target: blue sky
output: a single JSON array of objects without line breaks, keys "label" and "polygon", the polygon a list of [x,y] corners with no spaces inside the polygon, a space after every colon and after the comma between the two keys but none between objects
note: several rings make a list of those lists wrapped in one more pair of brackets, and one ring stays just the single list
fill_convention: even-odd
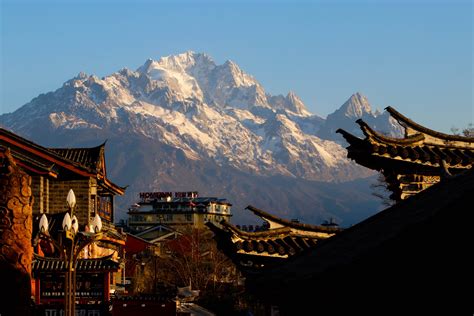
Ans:
[{"label": "blue sky", "polygon": [[408,0],[364,1],[154,1],[89,1],[45,1],[1,0],[1,48],[0,113],[11,112],[41,93],[54,90],[81,71],[102,77],[124,67],[135,69],[148,59],[179,53],[189,50],[208,53],[219,64],[230,58],[262,83],[270,94],[285,94],[291,89],[300,96],[312,112],[324,116],[334,111],[353,93],[359,91],[367,96],[374,107],[382,109],[390,104],[409,117],[431,128],[447,132],[452,126],[463,127],[474,121],[473,88],[473,9],[471,1]]}]

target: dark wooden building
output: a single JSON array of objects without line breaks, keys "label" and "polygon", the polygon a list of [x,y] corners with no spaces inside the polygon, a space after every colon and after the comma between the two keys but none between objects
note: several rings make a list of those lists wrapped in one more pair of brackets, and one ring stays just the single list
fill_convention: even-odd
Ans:
[{"label": "dark wooden building", "polygon": [[364,140],[341,129],[337,131],[344,137],[349,144],[347,157],[368,168],[382,172],[388,185],[388,189],[392,192],[391,197],[394,201],[399,201],[414,195],[438,182],[443,175],[458,174],[471,168],[474,163],[474,138],[440,133],[422,126],[401,114],[391,107],[385,108],[395,120],[405,128],[405,138],[394,138],[386,136],[372,129],[361,118],[357,122],[365,136]]}]

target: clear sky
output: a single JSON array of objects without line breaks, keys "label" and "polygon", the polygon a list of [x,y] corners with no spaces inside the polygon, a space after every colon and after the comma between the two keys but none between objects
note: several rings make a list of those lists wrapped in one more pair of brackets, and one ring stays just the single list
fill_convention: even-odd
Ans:
[{"label": "clear sky", "polygon": [[105,76],[124,67],[135,69],[148,59],[179,53],[189,50],[208,53],[219,64],[230,58],[262,83],[270,94],[285,94],[291,89],[300,96],[312,112],[324,116],[334,111],[353,93],[358,91],[366,95],[373,106],[382,109],[390,104],[409,117],[431,128],[447,132],[452,126],[463,127],[474,121],[473,86],[473,6],[471,1],[454,0],[308,1],[148,1],[144,0],[126,1],[115,0],[49,1],[1,0],[1,46],[0,113],[11,112],[41,93],[54,90],[81,71],[100,76]]}]

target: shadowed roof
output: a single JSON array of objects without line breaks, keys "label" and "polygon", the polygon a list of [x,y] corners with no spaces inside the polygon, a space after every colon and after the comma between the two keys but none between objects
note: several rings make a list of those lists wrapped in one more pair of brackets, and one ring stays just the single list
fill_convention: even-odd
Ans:
[{"label": "shadowed roof", "polygon": [[59,155],[64,158],[78,163],[90,169],[98,172],[102,172],[100,165],[101,161],[104,157],[105,142],[99,146],[88,148],[49,148],[49,150]]},{"label": "shadowed roof", "polygon": [[58,176],[60,167],[79,175],[87,177],[95,177],[101,181],[108,189],[116,194],[124,195],[125,188],[117,185],[112,182],[106,177],[105,158],[105,143],[95,147],[87,148],[46,148],[3,128],[0,128],[0,158],[3,154],[4,148],[10,148],[13,157],[18,160],[20,165],[37,174],[48,174],[53,178]]}]

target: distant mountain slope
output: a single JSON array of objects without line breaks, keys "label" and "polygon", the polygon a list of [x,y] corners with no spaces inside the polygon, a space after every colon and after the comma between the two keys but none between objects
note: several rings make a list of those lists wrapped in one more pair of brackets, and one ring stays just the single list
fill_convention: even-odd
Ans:
[{"label": "distant mountain slope", "polygon": [[[333,129],[346,126],[358,117],[369,118],[370,122],[388,128],[388,133],[397,132],[388,117],[372,113],[366,98],[357,93],[338,110],[325,119],[310,113],[302,101],[291,91],[285,96],[273,96],[267,93],[258,81],[230,61],[218,66],[207,54],[188,53],[147,61],[135,71],[124,69],[103,78],[80,74],[55,91],[42,94],[12,113],[0,116],[1,125],[45,145],[62,146],[96,145],[106,138],[110,139],[107,151],[110,177],[120,183],[131,185],[122,206],[132,201],[140,190],[197,190],[204,193],[226,197],[240,206],[251,202],[257,206],[273,208],[282,215],[285,211],[289,217],[299,216],[312,220],[320,220],[324,213],[344,220],[344,212],[356,207],[358,199],[340,190],[351,186],[326,183],[339,183],[367,177],[374,174],[346,159],[346,150],[334,140]],[[359,187],[360,198],[363,208],[375,207],[376,203],[366,190]]]},{"label": "distant mountain slope", "polygon": [[211,196],[226,197],[233,205],[233,219],[236,223],[261,224],[260,220],[244,209],[248,204],[255,205],[289,219],[295,218],[310,223],[319,223],[332,217],[342,225],[347,226],[355,223],[374,213],[380,206],[380,202],[371,195],[370,183],[374,181],[373,177],[339,183],[322,182],[278,175],[272,176],[263,176],[244,172],[233,167],[223,167],[210,160],[195,160],[187,158],[183,151],[139,135],[116,134],[113,132],[100,130],[80,130],[42,131],[38,129],[32,139],[46,146],[63,147],[72,146],[92,146],[97,144],[97,139],[107,139],[106,149],[107,173],[114,182],[123,185],[129,185],[126,197],[117,197],[118,215],[123,218],[128,206],[137,200],[139,192],[160,190],[165,191],[181,191],[198,190],[202,196]]}]

